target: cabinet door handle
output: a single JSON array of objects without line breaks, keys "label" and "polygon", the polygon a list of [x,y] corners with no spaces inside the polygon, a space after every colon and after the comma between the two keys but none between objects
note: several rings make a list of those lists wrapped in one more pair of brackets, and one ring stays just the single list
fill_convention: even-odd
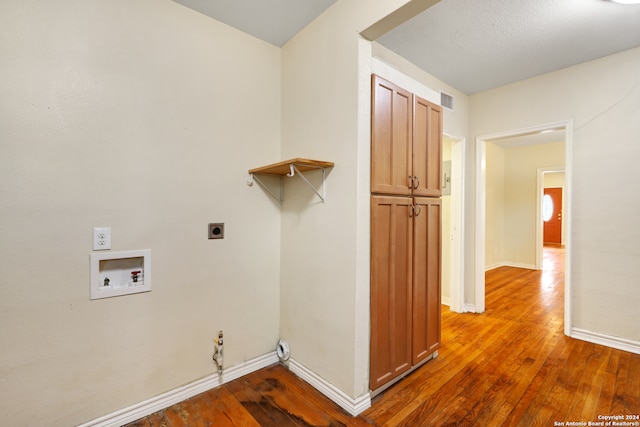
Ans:
[{"label": "cabinet door handle", "polygon": [[411,219],[414,215],[415,211],[415,205],[411,204],[411,208],[409,212],[409,216]]},{"label": "cabinet door handle", "polygon": [[411,189],[413,188],[414,184],[414,177],[410,175],[408,178],[409,178],[409,184],[408,188]]},{"label": "cabinet door handle", "polygon": [[420,205],[414,205],[415,207],[415,215],[416,217],[420,215],[421,211],[422,210]]},{"label": "cabinet door handle", "polygon": [[413,180],[413,189],[417,189],[419,186],[420,180],[419,182],[419,177],[417,176],[415,176]]}]

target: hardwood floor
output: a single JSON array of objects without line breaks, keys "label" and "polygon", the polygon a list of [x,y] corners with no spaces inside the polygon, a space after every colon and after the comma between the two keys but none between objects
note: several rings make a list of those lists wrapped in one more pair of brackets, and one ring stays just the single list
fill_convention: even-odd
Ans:
[{"label": "hardwood floor", "polygon": [[563,249],[545,247],[543,271],[502,267],[488,272],[486,279],[486,312],[482,314],[456,314],[443,307],[443,344],[440,355],[374,399],[372,407],[355,419],[281,366],[274,366],[249,375],[128,425],[133,426],[467,426],[551,426],[564,422],[600,421],[598,415],[637,415],[640,411],[640,355],[568,338],[563,333]]}]

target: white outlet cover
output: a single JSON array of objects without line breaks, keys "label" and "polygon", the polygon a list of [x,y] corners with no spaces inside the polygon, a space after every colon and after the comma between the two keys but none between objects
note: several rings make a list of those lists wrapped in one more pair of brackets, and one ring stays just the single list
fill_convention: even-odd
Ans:
[{"label": "white outlet cover", "polygon": [[93,250],[97,251],[100,250],[111,250],[111,227],[93,227]]}]

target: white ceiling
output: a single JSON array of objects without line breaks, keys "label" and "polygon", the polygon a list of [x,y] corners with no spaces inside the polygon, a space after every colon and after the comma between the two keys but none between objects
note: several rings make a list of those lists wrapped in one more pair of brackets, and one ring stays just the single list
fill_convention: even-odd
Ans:
[{"label": "white ceiling", "polygon": [[455,88],[469,95],[640,46],[640,5],[622,5],[606,0],[443,0],[380,38],[378,42]]},{"label": "white ceiling", "polygon": [[[606,0],[444,0],[379,38],[378,42],[409,60],[429,73],[468,95],[640,46],[640,5],[622,5]],[[173,0],[277,46],[282,45],[335,2],[329,0]]]},{"label": "white ceiling", "polygon": [[286,43],[291,37],[301,30],[334,3],[337,0],[173,0],[179,3],[265,41],[280,47]]}]

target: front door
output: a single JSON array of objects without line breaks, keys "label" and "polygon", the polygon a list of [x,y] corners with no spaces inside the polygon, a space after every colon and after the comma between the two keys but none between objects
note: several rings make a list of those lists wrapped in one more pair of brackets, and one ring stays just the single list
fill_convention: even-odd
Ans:
[{"label": "front door", "polygon": [[545,188],[542,206],[543,220],[544,227],[543,232],[543,243],[562,244],[562,188]]}]

